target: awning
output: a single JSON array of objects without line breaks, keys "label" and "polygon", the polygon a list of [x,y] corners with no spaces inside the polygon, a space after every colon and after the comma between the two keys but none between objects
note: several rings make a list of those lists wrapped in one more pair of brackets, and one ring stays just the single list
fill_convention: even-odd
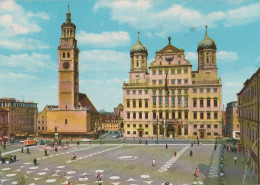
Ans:
[{"label": "awning", "polygon": [[4,138],[0,137],[0,141],[1,140]]},{"label": "awning", "polygon": [[9,137],[5,136],[2,138],[9,139],[7,138]]}]

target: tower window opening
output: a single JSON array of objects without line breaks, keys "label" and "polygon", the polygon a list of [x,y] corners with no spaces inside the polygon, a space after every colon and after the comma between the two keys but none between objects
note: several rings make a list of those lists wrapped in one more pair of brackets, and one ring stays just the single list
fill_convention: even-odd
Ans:
[{"label": "tower window opening", "polygon": [[137,60],[136,65],[136,67],[139,67],[139,64]]},{"label": "tower window opening", "polygon": [[63,58],[65,58],[65,53],[63,53]]},{"label": "tower window opening", "polygon": [[209,63],[209,58],[207,56],[207,63]]},{"label": "tower window opening", "polygon": [[70,53],[68,52],[67,54],[67,58],[70,58]]},{"label": "tower window opening", "polygon": [[68,123],[66,118],[65,120],[65,124],[67,124]]}]

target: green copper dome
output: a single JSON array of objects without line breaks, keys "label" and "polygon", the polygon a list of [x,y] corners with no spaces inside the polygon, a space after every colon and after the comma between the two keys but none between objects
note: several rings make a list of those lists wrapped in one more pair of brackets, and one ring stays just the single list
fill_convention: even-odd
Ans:
[{"label": "green copper dome", "polygon": [[147,53],[147,49],[140,41],[139,36],[140,32],[138,32],[138,39],[137,43],[133,46],[132,46],[130,51],[131,55],[133,53]]},{"label": "green copper dome", "polygon": [[206,28],[206,33],[204,39],[198,44],[197,51],[204,49],[217,49],[216,46],[216,45],[215,41],[210,38],[207,33],[207,25]]}]

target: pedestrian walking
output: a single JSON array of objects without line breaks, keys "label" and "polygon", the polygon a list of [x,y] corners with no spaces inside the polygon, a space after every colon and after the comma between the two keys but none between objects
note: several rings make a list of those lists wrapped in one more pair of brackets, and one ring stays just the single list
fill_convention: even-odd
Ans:
[{"label": "pedestrian walking", "polygon": [[215,143],[214,150],[218,149],[217,148],[217,145]]},{"label": "pedestrian walking", "polygon": [[16,155],[13,156],[14,161],[16,161]]},{"label": "pedestrian walking", "polygon": [[29,148],[27,148],[27,150],[26,154],[30,154]]},{"label": "pedestrian walking", "polygon": [[193,153],[191,149],[190,153],[190,157],[192,157]]},{"label": "pedestrian walking", "polygon": [[100,181],[101,181],[101,175],[99,171],[97,175],[97,180]]},{"label": "pedestrian walking", "polygon": [[168,146],[166,142],[166,149],[168,149]]},{"label": "pedestrian walking", "polygon": [[176,157],[176,152],[174,152],[174,156]]},{"label": "pedestrian walking", "polygon": [[34,162],[34,166],[38,165],[37,164],[37,159],[35,157],[33,161]]},{"label": "pedestrian walking", "polygon": [[57,152],[58,151],[56,146],[55,148],[55,152]]},{"label": "pedestrian walking", "polygon": [[156,164],[155,158],[154,160],[153,158],[152,165],[153,166],[157,165]]},{"label": "pedestrian walking", "polygon": [[237,156],[234,156],[234,161],[236,164],[237,158]]},{"label": "pedestrian walking", "polygon": [[25,152],[23,150],[23,146],[21,149],[21,153]]},{"label": "pedestrian walking", "polygon": [[197,177],[198,177],[198,169],[196,167],[194,176]]},{"label": "pedestrian walking", "polygon": [[146,140],[145,142],[146,146],[148,143]]},{"label": "pedestrian walking", "polygon": [[47,151],[47,149],[45,149],[45,156],[48,156]]},{"label": "pedestrian walking", "polygon": [[77,145],[79,145],[79,141],[77,141]]}]

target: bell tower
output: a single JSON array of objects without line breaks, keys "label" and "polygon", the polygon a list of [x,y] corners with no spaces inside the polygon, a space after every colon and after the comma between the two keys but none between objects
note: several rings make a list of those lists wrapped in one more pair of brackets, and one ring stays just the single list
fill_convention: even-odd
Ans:
[{"label": "bell tower", "polygon": [[61,25],[62,34],[60,40],[60,46],[58,46],[58,62],[59,84],[59,110],[73,110],[78,107],[79,103],[79,75],[78,64],[79,60],[78,59],[79,49],[77,48],[76,31],[76,26],[71,21],[71,14],[69,8],[69,3],[68,6],[68,10],[66,14],[66,22]]}]

